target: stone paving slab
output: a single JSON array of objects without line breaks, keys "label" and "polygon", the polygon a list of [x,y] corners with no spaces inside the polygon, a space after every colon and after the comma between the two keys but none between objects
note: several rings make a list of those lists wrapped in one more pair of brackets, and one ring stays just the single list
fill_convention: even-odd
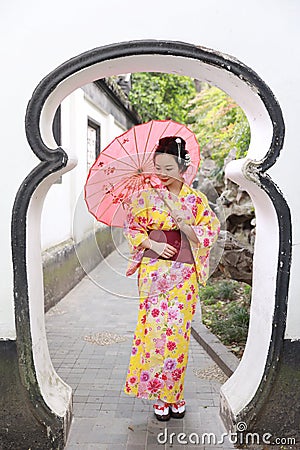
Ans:
[{"label": "stone paving slab", "polygon": [[[185,380],[185,396],[187,403],[186,416],[182,419],[172,419],[165,424],[157,421],[153,414],[152,402],[131,397],[124,393],[123,389],[131,351],[131,345],[138,312],[138,297],[135,277],[128,278],[124,276],[127,264],[127,244],[125,243],[103,261],[55,306],[46,315],[46,325],[49,348],[53,363],[58,373],[73,389],[74,415],[66,450],[119,450],[185,449],[194,448],[205,450],[222,449],[229,450],[235,448],[229,441],[218,445],[218,441],[226,431],[219,415],[219,392],[221,384],[216,380],[202,379],[195,375],[195,371],[213,366],[214,361],[192,336],[191,341],[188,367]],[[200,440],[200,445],[181,444],[179,433],[185,433],[188,439],[196,434]],[[201,443],[202,433],[214,433],[216,437],[216,444]],[[161,439],[158,443],[159,432]]]}]

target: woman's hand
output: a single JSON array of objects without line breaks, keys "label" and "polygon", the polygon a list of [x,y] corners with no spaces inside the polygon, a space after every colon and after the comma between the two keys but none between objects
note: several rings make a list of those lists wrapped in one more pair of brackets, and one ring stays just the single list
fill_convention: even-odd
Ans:
[{"label": "woman's hand", "polygon": [[163,257],[168,259],[172,257],[177,253],[177,249],[171,245],[163,242],[159,242],[152,240],[151,241],[151,248],[154,252]]}]

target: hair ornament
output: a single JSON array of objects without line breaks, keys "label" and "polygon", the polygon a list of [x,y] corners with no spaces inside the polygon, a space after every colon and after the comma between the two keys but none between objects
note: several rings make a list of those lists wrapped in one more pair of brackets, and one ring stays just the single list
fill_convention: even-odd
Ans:
[{"label": "hair ornament", "polygon": [[180,155],[181,147],[181,140],[180,138],[176,138],[175,141],[177,143],[178,151],[178,163],[181,164],[181,153]]},{"label": "hair ornament", "polygon": [[189,166],[191,162],[191,158],[189,153],[186,153],[184,160],[184,164],[187,168]]}]

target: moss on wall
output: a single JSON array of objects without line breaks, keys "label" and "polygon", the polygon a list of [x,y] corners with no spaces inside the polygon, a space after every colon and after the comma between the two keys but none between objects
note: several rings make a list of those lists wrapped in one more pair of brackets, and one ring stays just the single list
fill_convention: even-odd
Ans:
[{"label": "moss on wall", "polygon": [[99,229],[96,233],[91,233],[77,245],[72,238],[63,242],[43,252],[43,269],[45,302],[45,311],[47,311],[61,300],[83,277],[93,269],[109,254],[115,250],[115,245],[119,244],[123,239],[123,234],[122,229],[114,230],[113,237],[110,227]]},{"label": "moss on wall", "polygon": [[42,412],[36,409],[41,407],[37,401],[34,405],[30,397],[31,393],[26,390],[22,384],[19,374],[17,348],[15,341],[0,341],[0,407],[1,411],[0,418],[0,446],[1,450],[15,450],[19,449],[42,450],[63,450],[66,430],[62,419],[54,415],[46,415]]}]

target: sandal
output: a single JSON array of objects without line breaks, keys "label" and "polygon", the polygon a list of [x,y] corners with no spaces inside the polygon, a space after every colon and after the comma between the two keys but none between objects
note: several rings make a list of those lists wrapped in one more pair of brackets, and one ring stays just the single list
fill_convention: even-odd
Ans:
[{"label": "sandal", "polygon": [[168,403],[164,403],[163,405],[155,404],[153,406],[154,410],[154,414],[158,421],[168,421],[170,418],[171,417],[169,405]]},{"label": "sandal", "polygon": [[178,402],[170,405],[170,414],[172,418],[183,418],[185,414],[185,404],[186,404],[184,400],[182,400]]}]

